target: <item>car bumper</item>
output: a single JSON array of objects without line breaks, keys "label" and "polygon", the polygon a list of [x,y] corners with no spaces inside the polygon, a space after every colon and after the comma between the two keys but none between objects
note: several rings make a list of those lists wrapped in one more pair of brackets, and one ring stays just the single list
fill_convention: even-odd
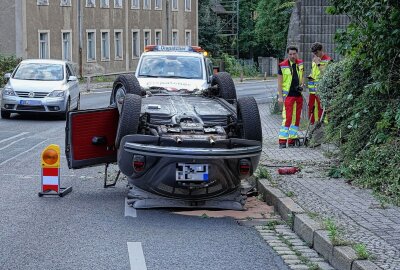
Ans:
[{"label": "car bumper", "polygon": [[[209,198],[214,198],[231,192],[239,188],[242,180],[252,175],[258,164],[262,150],[262,146],[260,142],[240,139],[229,139],[217,141],[215,145],[206,144],[198,140],[186,140],[185,145],[181,146],[174,145],[174,141],[153,136],[143,135],[130,135],[123,138],[121,144],[122,148],[118,154],[118,163],[121,170],[127,176],[130,183],[146,191],[167,197],[188,199],[189,200],[201,200]],[[183,164],[197,164],[207,166],[207,178],[203,181],[179,180],[177,170]],[[139,156],[143,157],[145,162],[144,170],[137,172],[133,167],[133,160]],[[250,165],[249,173],[242,175],[239,171],[239,164],[242,160],[246,160]]]},{"label": "car bumper", "polygon": [[36,98],[38,99],[30,98],[24,98],[13,96],[3,96],[1,102],[1,110],[6,111],[11,113],[34,112],[48,112],[52,113],[63,112],[66,110],[66,103],[64,97],[60,98]]}]

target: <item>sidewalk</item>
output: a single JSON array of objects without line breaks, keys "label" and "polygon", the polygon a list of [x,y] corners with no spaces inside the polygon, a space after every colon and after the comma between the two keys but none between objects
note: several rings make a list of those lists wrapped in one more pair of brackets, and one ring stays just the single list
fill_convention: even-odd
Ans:
[{"label": "sidewalk", "polygon": [[[394,206],[382,207],[381,203],[373,197],[370,190],[363,189],[347,184],[344,179],[334,179],[327,177],[327,170],[332,163],[330,159],[324,156],[322,148],[304,148],[306,147],[278,149],[278,134],[281,122],[281,115],[270,115],[269,104],[259,104],[260,113],[263,125],[263,133],[264,141],[262,158],[260,163],[267,167],[272,177],[269,181],[265,180],[260,181],[262,188],[266,190],[268,194],[277,193],[281,203],[292,201],[299,206],[299,210],[293,211],[292,222],[296,223],[297,213],[301,213],[318,226],[312,230],[311,237],[315,237],[310,244],[316,245],[317,230],[322,228],[323,221],[330,217],[339,227],[343,238],[350,243],[364,243],[370,255],[370,260],[382,269],[389,270],[400,270],[400,208]],[[277,168],[283,166],[297,166],[302,165],[302,172],[294,175],[277,175]],[[355,259],[348,259],[351,269],[375,269],[372,264],[365,268],[355,268]],[[340,248],[331,248],[326,259],[330,260]],[[286,205],[287,209],[293,209],[293,205]],[[334,268],[340,269],[333,263]],[[276,201],[274,207],[277,208]]]}]

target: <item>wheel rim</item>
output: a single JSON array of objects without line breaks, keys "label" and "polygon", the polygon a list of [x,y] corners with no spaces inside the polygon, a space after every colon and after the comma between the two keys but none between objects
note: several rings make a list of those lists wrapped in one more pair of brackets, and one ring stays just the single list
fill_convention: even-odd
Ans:
[{"label": "wheel rim", "polygon": [[116,102],[119,113],[121,113],[123,101],[124,98],[126,93],[125,88],[122,86],[120,84],[116,90],[115,95],[115,102]]}]

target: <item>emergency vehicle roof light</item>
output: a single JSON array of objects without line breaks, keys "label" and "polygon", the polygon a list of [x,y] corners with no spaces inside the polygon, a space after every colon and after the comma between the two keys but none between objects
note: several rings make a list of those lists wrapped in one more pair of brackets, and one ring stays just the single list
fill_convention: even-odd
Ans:
[{"label": "emergency vehicle roof light", "polygon": [[144,50],[145,52],[154,51],[172,51],[179,52],[177,51],[186,52],[193,52],[202,53],[206,56],[207,56],[207,52],[202,48],[198,46],[186,46],[168,45],[147,45]]}]

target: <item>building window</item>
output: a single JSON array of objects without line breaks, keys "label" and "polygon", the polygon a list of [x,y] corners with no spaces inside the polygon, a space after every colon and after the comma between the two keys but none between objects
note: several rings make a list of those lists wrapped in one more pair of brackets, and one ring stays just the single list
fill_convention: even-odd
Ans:
[{"label": "building window", "polygon": [[155,9],[158,10],[162,10],[162,0],[155,0]]},{"label": "building window", "polygon": [[95,0],[86,0],[86,7],[95,7],[96,5],[95,4]]},{"label": "building window", "polygon": [[39,34],[39,58],[42,59],[46,59],[50,58],[50,52],[49,35],[49,31],[40,31]]},{"label": "building window", "polygon": [[114,0],[114,8],[122,8],[122,0]]},{"label": "building window", "polygon": [[177,11],[178,9],[178,0],[172,0],[172,9],[173,11]]},{"label": "building window", "polygon": [[172,45],[178,45],[179,40],[178,39],[178,32],[177,30],[173,30],[172,33]]},{"label": "building window", "polygon": [[123,46],[122,41],[123,43],[122,36],[122,31],[120,30],[115,30],[114,34],[114,38],[115,54],[115,59],[123,59]]},{"label": "building window", "polygon": [[143,0],[143,9],[151,9],[151,1],[149,0]]},{"label": "building window", "polygon": [[87,30],[87,61],[95,61],[96,59],[96,34],[94,30]]},{"label": "building window", "polygon": [[187,46],[191,46],[191,30],[185,30],[185,45]]},{"label": "building window", "polygon": [[100,8],[109,8],[109,0],[100,0]]},{"label": "building window", "polygon": [[162,43],[162,30],[155,30],[155,44],[157,45],[161,45]]},{"label": "building window", "polygon": [[149,30],[144,30],[144,47],[151,44],[151,31]]},{"label": "building window", "polygon": [[71,31],[63,31],[62,34],[62,60],[72,61],[72,48],[71,35]]},{"label": "building window", "polygon": [[71,0],[60,0],[60,6],[71,6]]},{"label": "building window", "polygon": [[40,6],[45,5],[49,5],[49,0],[37,0],[37,5]]},{"label": "building window", "polygon": [[140,37],[139,30],[133,30],[132,33],[132,58],[136,58],[140,56]]},{"label": "building window", "polygon": [[101,31],[101,60],[104,61],[109,61],[110,59],[110,44],[109,31]]},{"label": "building window", "polygon": [[131,9],[139,9],[140,7],[140,1],[138,0],[132,0],[131,3]]},{"label": "building window", "polygon": [[185,0],[185,11],[191,11],[191,0]]}]

